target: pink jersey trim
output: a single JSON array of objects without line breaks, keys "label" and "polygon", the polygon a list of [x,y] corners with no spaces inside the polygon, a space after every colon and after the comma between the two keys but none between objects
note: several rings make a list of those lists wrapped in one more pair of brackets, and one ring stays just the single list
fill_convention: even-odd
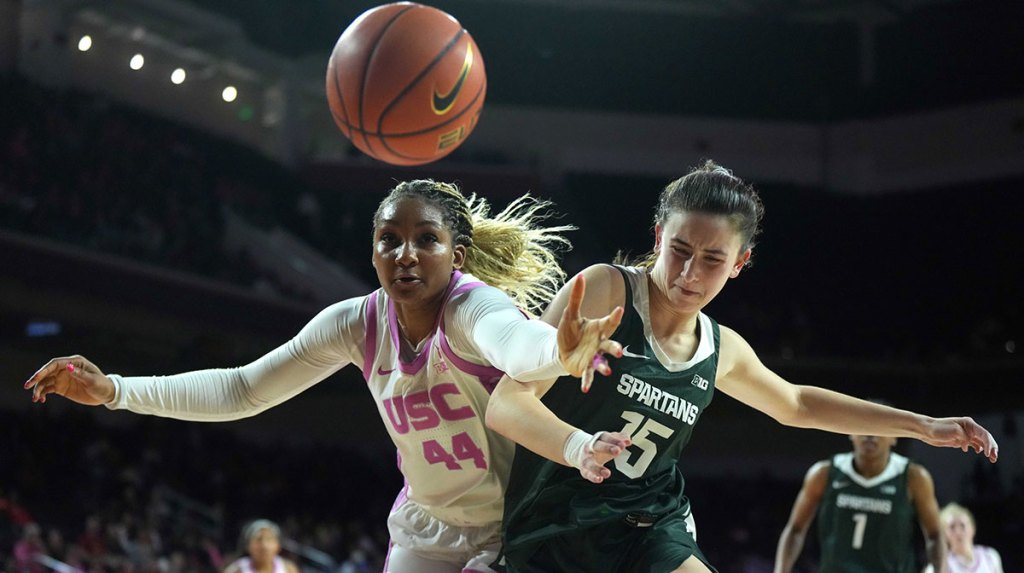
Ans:
[{"label": "pink jersey trim", "polygon": [[[448,343],[443,321],[442,321],[439,328],[441,335],[439,339],[441,349],[445,356],[461,371],[478,377],[488,393],[492,393],[504,372],[497,368],[473,363],[457,355]],[[446,303],[457,295],[482,286],[487,286],[481,280],[461,285],[455,289],[447,299]]]},{"label": "pink jersey trim", "polygon": [[[445,304],[442,304],[436,319],[434,330],[423,344],[422,349],[411,362],[403,362],[399,356],[398,365],[402,373],[409,375],[414,375],[420,371],[429,357],[429,351],[438,328],[443,321]],[[395,306],[393,300],[388,298],[388,323],[393,346],[400,357],[400,350],[401,346]],[[454,286],[463,275],[460,271],[456,270],[452,275],[444,298],[446,303]]]},{"label": "pink jersey trim", "polygon": [[[473,363],[457,355],[451,347],[447,340],[443,318],[447,305],[455,296],[486,285],[482,280],[455,286],[464,274],[457,270],[452,275],[444,301],[439,311],[434,330],[424,343],[421,350],[410,363],[398,359],[398,367],[403,374],[416,375],[426,363],[436,335],[440,330],[439,347],[444,356],[457,368],[466,373],[477,377],[488,393],[492,393],[504,372],[497,368]],[[377,296],[370,296],[367,313],[366,355],[363,366],[364,379],[368,380],[373,373],[372,368],[376,355],[376,338]],[[388,324],[393,347],[400,350],[400,332],[394,303],[389,297],[388,302]],[[373,294],[380,296],[380,289]]]},{"label": "pink jersey trim", "polygon": [[365,323],[366,327],[364,343],[364,358],[362,370],[364,380],[369,381],[372,374],[372,367],[376,357],[377,351],[377,299],[380,295],[382,289],[378,289],[367,297],[367,306]]},{"label": "pink jersey trim", "polygon": [[388,548],[383,568],[383,573],[387,573],[389,569],[389,563],[392,551],[395,545],[393,541],[389,541]]}]

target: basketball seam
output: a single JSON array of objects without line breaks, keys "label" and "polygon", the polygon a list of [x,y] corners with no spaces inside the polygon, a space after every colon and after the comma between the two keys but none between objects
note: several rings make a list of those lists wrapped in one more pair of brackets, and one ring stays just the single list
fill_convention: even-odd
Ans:
[{"label": "basketball seam", "polygon": [[[456,46],[461,38],[469,33],[464,28],[460,28],[449,42],[431,61],[427,66],[402,89],[382,111],[378,117],[377,132],[381,132],[383,123],[390,110],[399,103],[402,98],[406,95]],[[449,118],[445,121],[418,132],[425,133],[447,125],[461,117],[471,106],[467,106],[456,115]],[[407,156],[397,152],[389,145],[384,137],[380,137],[382,146],[395,156],[407,159],[421,160],[422,158]],[[479,90],[471,103],[475,102],[481,92]]]},{"label": "basketball seam", "polygon": [[332,80],[331,84],[336,92],[338,101],[340,102],[343,119],[339,119],[333,106],[328,106],[336,123],[340,123],[347,127],[349,131],[344,135],[351,140],[353,132],[353,127],[349,122],[349,118],[343,95],[339,81],[337,72],[337,68],[333,63],[333,53],[332,56],[332,61],[329,67],[329,71],[331,72]]},{"label": "basketball seam", "polygon": [[461,118],[467,111],[473,107],[472,104],[476,102],[486,87],[486,83],[483,83],[466,106],[462,110],[446,119],[445,121],[435,124],[428,128],[407,132],[391,132],[369,131],[346,122],[346,127],[350,128],[352,131],[379,138],[402,138],[411,137],[429,132],[445,126]]},{"label": "basketball seam", "polygon": [[417,6],[415,5],[410,5],[393,16],[382,29],[380,34],[374,44],[366,61],[363,72],[362,82],[360,87],[359,108],[359,130],[362,134],[367,147],[367,153],[373,156],[374,154],[372,145],[366,131],[363,129],[364,123],[364,102],[366,94],[367,82],[368,73],[372,66],[372,62],[383,39],[386,34],[399,18]]},{"label": "basketball seam", "polygon": [[[428,129],[406,134],[396,135],[387,135],[388,138],[405,137],[416,135],[428,132],[447,125],[459,119],[468,111],[473,108],[473,104],[479,99],[486,87],[486,80],[477,91],[470,103],[457,114],[446,121],[435,125]],[[418,161],[430,161],[433,159],[440,159],[440,157],[419,157],[402,154],[394,150],[387,144],[387,139],[379,135],[382,145],[391,153],[396,156],[405,159],[410,159]],[[443,155],[453,152],[455,148],[453,148]]]}]

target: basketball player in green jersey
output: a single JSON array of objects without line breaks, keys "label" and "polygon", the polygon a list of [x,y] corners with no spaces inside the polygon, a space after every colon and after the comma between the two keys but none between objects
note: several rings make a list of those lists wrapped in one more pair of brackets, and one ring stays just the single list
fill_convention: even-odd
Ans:
[{"label": "basketball player in green jersey", "polygon": [[[749,260],[763,206],[752,188],[724,169],[710,162],[666,186],[656,207],[654,252],[634,267],[595,265],[581,272],[589,293],[580,312],[587,316],[604,316],[619,305],[627,311],[612,338],[625,346],[620,357],[594,363],[610,380],[599,380],[589,393],[581,395],[573,378],[525,383],[505,377],[493,394],[485,417],[489,426],[518,442],[508,486],[503,524],[503,550],[493,568],[509,572],[706,572],[714,570],[696,545],[696,531],[677,460],[714,392],[721,391],[789,425],[852,434],[915,437],[933,445],[976,449],[995,461],[998,449],[989,432],[969,418],[933,418],[865,401],[820,388],[790,384],[764,366],[739,333],[718,324],[701,312],[731,278],[736,278]],[[566,307],[569,291],[563,288],[543,315],[544,321],[556,321]]]},{"label": "basketball player in green jersey", "polygon": [[808,528],[817,514],[820,545],[820,573],[913,573],[921,569],[917,566],[913,538],[916,520],[924,535],[927,558],[936,571],[943,571],[946,549],[941,539],[940,513],[931,476],[925,468],[892,451],[896,438],[868,436],[850,436],[854,451],[839,454],[812,466],[796,499],[789,520],[780,537],[775,562],[774,573],[790,573],[801,552]]}]

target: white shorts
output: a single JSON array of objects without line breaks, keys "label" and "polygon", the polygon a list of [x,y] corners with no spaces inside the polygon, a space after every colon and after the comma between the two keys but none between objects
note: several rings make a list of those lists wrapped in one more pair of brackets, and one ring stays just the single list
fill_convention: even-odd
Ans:
[{"label": "white shorts", "polygon": [[500,546],[500,522],[474,527],[461,527],[448,524],[435,517],[415,502],[400,496],[388,519],[388,527],[391,539],[385,573],[476,573],[494,573],[488,566],[496,559]]}]

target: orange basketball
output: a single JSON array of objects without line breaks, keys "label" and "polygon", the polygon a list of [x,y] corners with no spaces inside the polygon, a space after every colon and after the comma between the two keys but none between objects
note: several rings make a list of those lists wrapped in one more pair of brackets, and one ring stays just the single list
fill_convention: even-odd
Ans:
[{"label": "orange basketball", "polygon": [[486,78],[483,60],[473,39],[457,20],[441,10],[411,2],[399,2],[376,7],[360,15],[342,33],[329,59],[326,80],[326,90],[333,118],[343,133],[363,152],[379,160],[396,165],[417,165],[437,160],[449,154],[465,140],[475,127],[485,98]]}]

